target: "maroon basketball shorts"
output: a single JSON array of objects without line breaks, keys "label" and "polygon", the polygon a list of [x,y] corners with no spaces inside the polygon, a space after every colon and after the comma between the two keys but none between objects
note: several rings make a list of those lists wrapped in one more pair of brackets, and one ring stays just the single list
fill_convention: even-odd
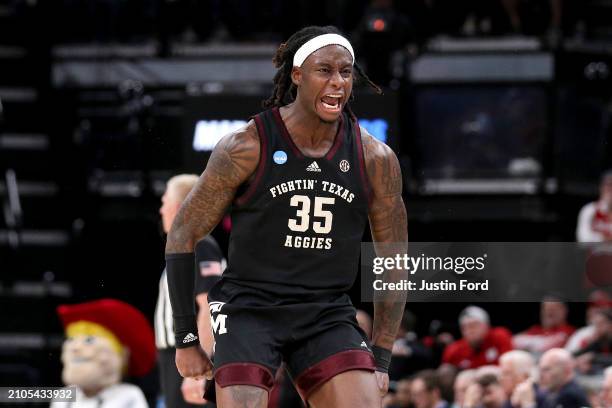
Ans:
[{"label": "maroon basketball shorts", "polygon": [[208,296],[215,342],[214,354],[215,380],[219,386],[248,385],[260,387],[270,391],[273,385],[275,374],[282,361],[286,362],[287,370],[302,398],[306,401],[311,393],[332,377],[343,372],[356,369],[374,372],[375,365],[369,342],[356,320],[354,308],[347,294],[319,297],[315,300],[302,303],[271,302],[251,292],[240,293],[237,285],[226,281],[214,287]]}]

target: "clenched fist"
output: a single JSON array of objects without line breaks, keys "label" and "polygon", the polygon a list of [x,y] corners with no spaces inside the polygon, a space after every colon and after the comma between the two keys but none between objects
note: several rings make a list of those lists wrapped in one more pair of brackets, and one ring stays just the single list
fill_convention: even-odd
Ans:
[{"label": "clenched fist", "polygon": [[191,347],[185,348],[177,348],[175,360],[178,371],[182,377],[189,377],[197,379],[205,378],[210,380],[213,376],[213,365],[201,346],[198,344]]}]

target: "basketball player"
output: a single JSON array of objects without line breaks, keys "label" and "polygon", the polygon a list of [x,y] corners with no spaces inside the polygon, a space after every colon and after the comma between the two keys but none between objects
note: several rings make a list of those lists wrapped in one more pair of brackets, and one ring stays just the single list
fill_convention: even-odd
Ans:
[{"label": "basketball player", "polygon": [[280,46],[273,61],[278,69],[273,94],[264,106],[271,108],[255,116],[244,128],[224,137],[215,148],[203,174],[183,204],[168,235],[166,254],[169,288],[175,323],[176,361],[180,373],[186,377],[211,376],[212,364],[198,344],[193,301],[193,250],[195,242],[215,227],[230,204],[233,227],[230,240],[229,262],[221,280],[209,293],[212,326],[215,338],[215,376],[218,407],[266,407],[276,368],[283,359],[301,396],[311,407],[381,407],[381,396],[387,392],[390,355],[404,307],[404,295],[376,302],[371,346],[356,321],[356,312],[345,292],[352,286],[357,273],[361,238],[368,219],[377,251],[387,243],[398,243],[406,251],[407,223],[399,164],[392,150],[361,129],[348,107],[354,80],[358,75],[380,91],[357,66],[351,44],[333,27],[307,27],[296,33]]}]

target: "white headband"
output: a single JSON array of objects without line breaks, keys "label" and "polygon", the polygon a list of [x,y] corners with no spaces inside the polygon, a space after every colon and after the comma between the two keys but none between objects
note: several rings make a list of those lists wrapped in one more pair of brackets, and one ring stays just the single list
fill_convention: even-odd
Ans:
[{"label": "white headband", "polygon": [[347,49],[350,53],[352,57],[352,64],[355,60],[354,51],[349,41],[344,37],[340,35],[331,33],[332,34],[324,34],[313,38],[301,46],[296,52],[293,59],[293,66],[300,67],[308,56],[319,49],[329,45],[339,45]]}]

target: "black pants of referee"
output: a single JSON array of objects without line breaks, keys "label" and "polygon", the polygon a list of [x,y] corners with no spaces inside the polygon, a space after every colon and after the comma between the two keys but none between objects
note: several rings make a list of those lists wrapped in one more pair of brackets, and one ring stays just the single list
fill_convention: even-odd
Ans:
[{"label": "black pants of referee", "polygon": [[[183,379],[178,372],[175,361],[175,348],[158,349],[158,361],[159,367],[161,388],[165,403],[166,408],[174,408],[195,407],[199,408],[206,407],[214,407],[215,405],[211,403],[208,403],[204,405],[196,405],[185,402],[181,391],[181,387]],[[202,390],[203,395],[204,390]]]}]

